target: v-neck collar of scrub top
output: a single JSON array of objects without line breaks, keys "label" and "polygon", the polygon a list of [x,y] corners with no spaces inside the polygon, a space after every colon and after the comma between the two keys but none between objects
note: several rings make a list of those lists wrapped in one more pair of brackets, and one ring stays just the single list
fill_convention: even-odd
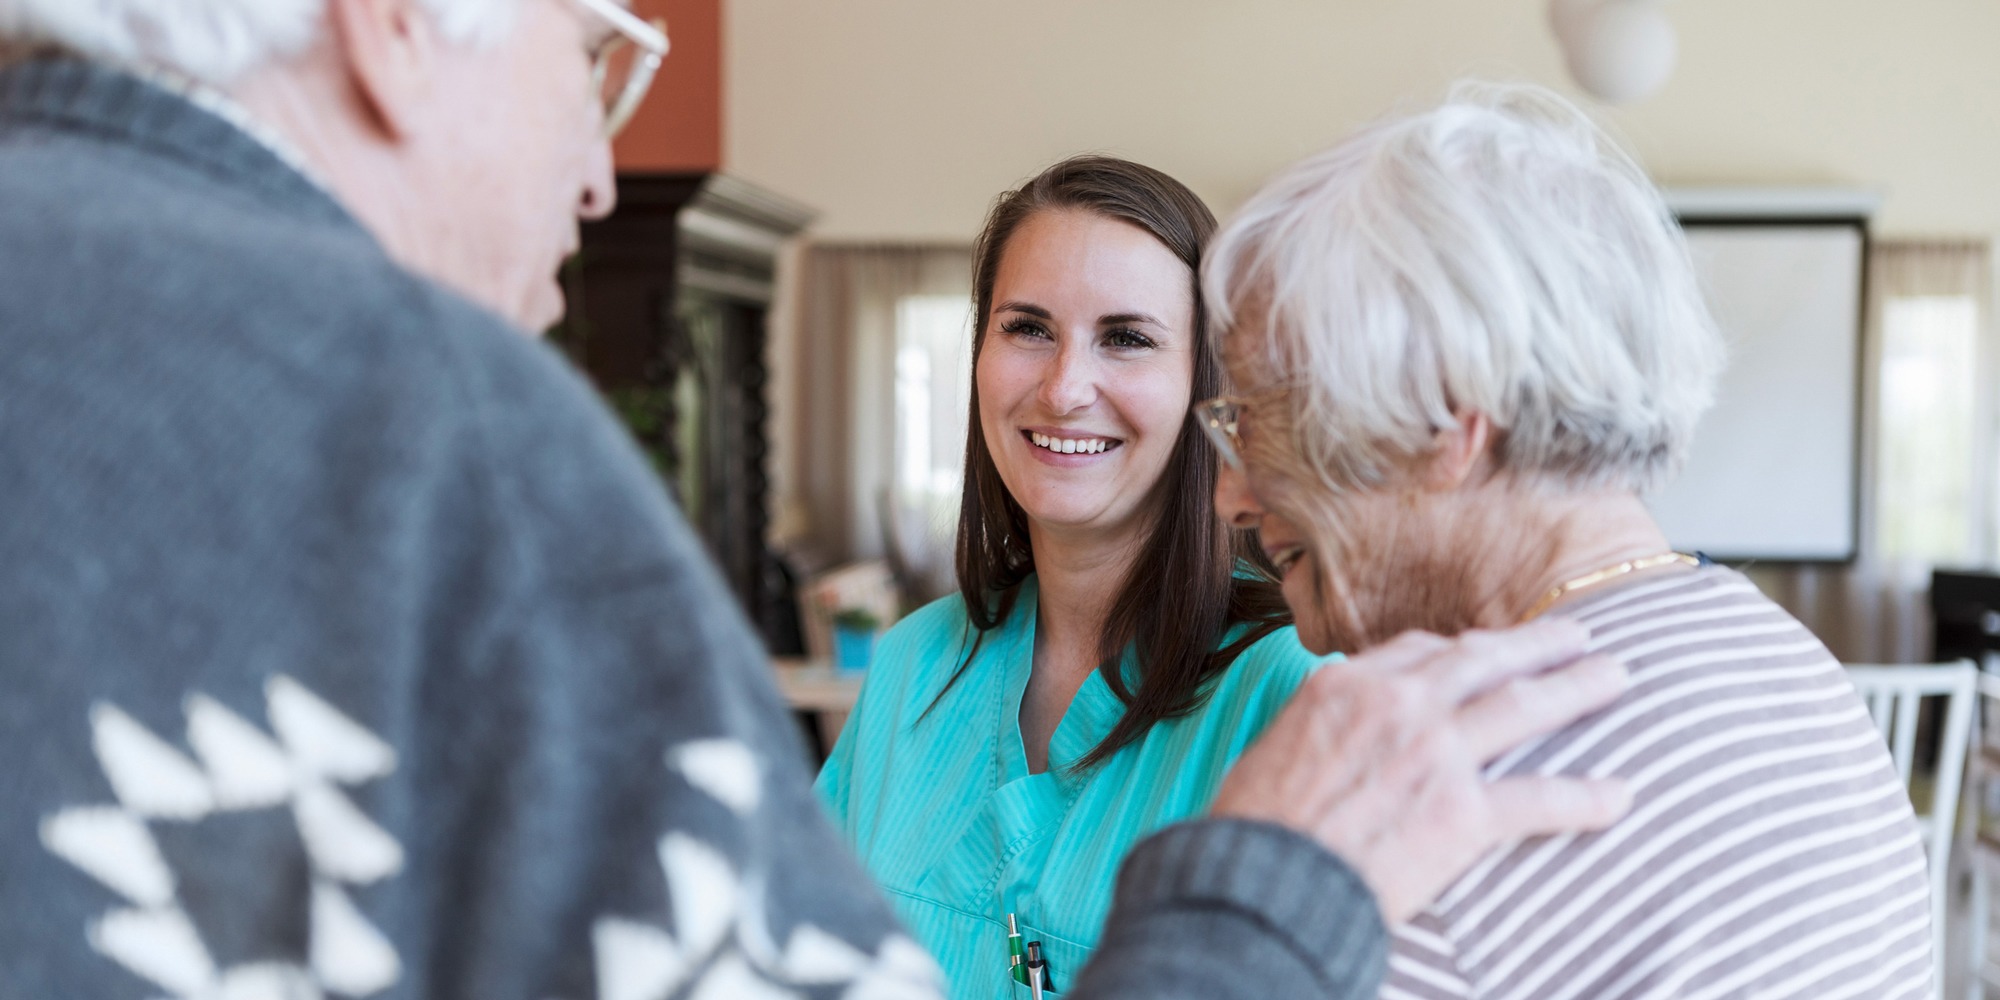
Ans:
[{"label": "v-neck collar of scrub top", "polygon": [[980,913],[989,908],[978,903],[999,896],[1007,912],[1027,904],[1023,896],[1031,892],[1047,859],[1053,836],[1095,771],[1076,772],[1062,765],[1075,761],[1102,740],[1121,718],[1124,707],[1098,671],[1086,678],[1051,737],[1050,768],[1040,773],[1029,774],[1018,721],[1021,704],[1032,668],[1038,594],[1033,577],[1024,582],[1007,623],[987,636],[995,641],[980,651],[978,659],[999,669],[1000,678],[991,710],[994,714],[994,788],[942,858],[953,859],[930,870],[919,891]]},{"label": "v-neck collar of scrub top", "polygon": [[997,710],[1003,714],[997,729],[1008,737],[997,741],[999,785],[1003,787],[1025,779],[1048,777],[1071,798],[1081,777],[1066,766],[1082,758],[1108,735],[1123,715],[1125,708],[1104,678],[1101,669],[1092,671],[1079,687],[1053,733],[1046,757],[1049,766],[1040,774],[1029,774],[1020,722],[1021,709],[1033,668],[1034,639],[1038,625],[1039,592],[1035,577],[1023,581],[1012,615],[1019,620],[1006,630],[1010,648],[995,651],[1005,671]]}]

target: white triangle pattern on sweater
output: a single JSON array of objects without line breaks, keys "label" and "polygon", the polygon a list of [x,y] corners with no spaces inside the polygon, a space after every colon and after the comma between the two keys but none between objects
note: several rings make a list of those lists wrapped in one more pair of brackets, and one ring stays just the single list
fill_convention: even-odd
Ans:
[{"label": "white triangle pattern on sweater", "polygon": [[[45,848],[134,905],[114,907],[87,927],[87,938],[95,951],[180,1000],[314,1000],[324,991],[362,999],[393,986],[401,977],[401,962],[392,944],[358,909],[342,886],[374,883],[403,869],[403,846],[336,787],[377,780],[394,771],[397,756],[387,743],[290,677],[278,675],[266,685],[266,708],[275,739],[208,695],[195,693],[185,701],[189,755],[113,704],[99,702],[91,711],[92,746],[116,803],[69,806],[45,818],[39,831]],[[177,881],[149,827],[153,823],[198,823],[214,813],[289,808],[296,822],[314,874],[309,969],[281,962],[261,962],[219,969],[178,897]]]}]

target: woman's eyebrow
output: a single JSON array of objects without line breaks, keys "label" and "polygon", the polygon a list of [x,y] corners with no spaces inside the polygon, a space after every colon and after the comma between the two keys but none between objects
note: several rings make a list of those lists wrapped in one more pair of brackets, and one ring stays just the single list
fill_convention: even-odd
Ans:
[{"label": "woman's eyebrow", "polygon": [[1104,315],[1099,320],[1099,325],[1129,325],[1148,324],[1161,327],[1167,325],[1156,318],[1148,314],[1133,312]]},{"label": "woman's eyebrow", "polygon": [[[1167,325],[1150,314],[1138,312],[1127,312],[1103,315],[1097,322],[1101,326],[1148,324],[1163,328]],[[1045,320],[1053,320],[1053,313],[1047,309],[1029,302],[1015,301],[1007,301],[996,306],[994,312],[1015,312],[1024,313]]]}]

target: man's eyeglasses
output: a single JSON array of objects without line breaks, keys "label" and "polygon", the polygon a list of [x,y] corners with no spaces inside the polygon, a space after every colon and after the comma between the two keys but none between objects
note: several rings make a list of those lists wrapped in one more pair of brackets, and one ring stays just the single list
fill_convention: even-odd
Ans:
[{"label": "man's eyeglasses", "polygon": [[1192,417],[1214,446],[1223,462],[1236,471],[1243,471],[1242,445],[1240,424],[1245,408],[1252,403],[1276,398],[1288,390],[1286,386],[1274,386],[1254,393],[1242,395],[1224,395],[1196,403],[1192,408]]},{"label": "man's eyeglasses", "polygon": [[603,131],[606,138],[615,137],[629,122],[646,96],[657,71],[670,48],[663,21],[656,19],[650,22],[640,19],[615,0],[575,0],[584,8],[610,25],[617,32],[595,52],[592,78],[597,97],[602,103]]}]

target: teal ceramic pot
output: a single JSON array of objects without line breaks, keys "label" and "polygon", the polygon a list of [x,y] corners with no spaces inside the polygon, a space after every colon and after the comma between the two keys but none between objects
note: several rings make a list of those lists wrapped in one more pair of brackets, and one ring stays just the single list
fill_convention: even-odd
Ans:
[{"label": "teal ceramic pot", "polygon": [[877,634],[877,629],[859,629],[836,626],[834,630],[835,664],[838,670],[850,672],[858,672],[866,669],[870,663]]}]

